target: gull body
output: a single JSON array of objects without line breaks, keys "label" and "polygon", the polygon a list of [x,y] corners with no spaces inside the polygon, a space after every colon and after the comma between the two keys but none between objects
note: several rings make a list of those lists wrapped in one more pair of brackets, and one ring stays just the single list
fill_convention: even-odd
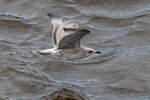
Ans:
[{"label": "gull body", "polygon": [[93,53],[102,53],[99,51],[97,51],[91,48],[80,46],[80,42],[81,38],[89,33],[90,33],[90,31],[86,29],[83,29],[79,28],[79,25],[75,23],[71,20],[57,15],[55,15],[51,13],[47,13],[48,16],[52,25],[53,25],[52,37],[53,47],[52,49],[36,50],[35,52],[42,54],[49,54],[58,57],[69,59],[78,59],[86,57],[92,54]]}]

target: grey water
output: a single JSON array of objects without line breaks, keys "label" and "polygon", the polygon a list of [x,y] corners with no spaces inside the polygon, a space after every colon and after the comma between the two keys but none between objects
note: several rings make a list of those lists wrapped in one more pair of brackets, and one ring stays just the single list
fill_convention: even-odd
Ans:
[{"label": "grey water", "polygon": [[[150,0],[0,0],[0,100],[150,100],[150,28]],[[85,58],[77,61],[71,61],[61,60],[50,56],[46,56],[32,53],[33,50],[52,48],[52,44],[51,35],[52,27],[46,14],[48,12],[49,12],[67,17],[72,19],[82,27],[89,29],[91,33],[84,37],[81,42],[81,45],[103,51],[104,53],[100,55],[89,56],[89,58]]]}]

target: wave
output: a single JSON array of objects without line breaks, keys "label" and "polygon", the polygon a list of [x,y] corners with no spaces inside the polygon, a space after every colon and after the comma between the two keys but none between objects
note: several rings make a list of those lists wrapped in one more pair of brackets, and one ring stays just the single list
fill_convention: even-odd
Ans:
[{"label": "wave", "polygon": [[124,19],[136,17],[144,15],[149,14],[150,8],[150,2],[148,1],[133,0],[131,1],[126,0],[122,1],[114,0],[108,0],[110,1],[103,0],[99,1],[97,0],[91,1],[93,0],[89,0],[85,2],[84,2],[81,0],[82,1],[78,1],[78,5],[74,8],[76,9],[81,13],[86,15],[89,16],[99,16],[108,18],[117,19]]}]

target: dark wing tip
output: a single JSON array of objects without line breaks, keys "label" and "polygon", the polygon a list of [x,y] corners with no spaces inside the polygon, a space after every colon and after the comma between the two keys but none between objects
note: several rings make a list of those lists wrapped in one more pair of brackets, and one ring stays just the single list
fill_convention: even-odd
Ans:
[{"label": "dark wing tip", "polygon": [[48,13],[47,11],[47,15],[51,20],[54,15],[52,13]]},{"label": "dark wing tip", "polygon": [[65,32],[74,31],[74,32],[79,29],[71,28],[64,28],[63,29]]},{"label": "dark wing tip", "polygon": [[91,32],[87,29],[80,29],[79,32],[87,33],[87,34]]},{"label": "dark wing tip", "polygon": [[48,17],[51,19],[56,18],[60,18],[60,16],[47,12]]},{"label": "dark wing tip", "polygon": [[72,31],[76,32],[75,31],[77,32],[84,33],[90,33],[90,31],[86,29],[82,29],[70,28],[63,28],[63,30],[67,32]]}]

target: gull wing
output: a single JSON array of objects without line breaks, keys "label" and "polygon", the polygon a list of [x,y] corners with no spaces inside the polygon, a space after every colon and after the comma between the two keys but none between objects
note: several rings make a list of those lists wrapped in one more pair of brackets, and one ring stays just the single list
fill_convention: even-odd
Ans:
[{"label": "gull wing", "polygon": [[58,49],[73,49],[80,48],[80,41],[83,36],[87,35],[90,31],[86,29],[76,29],[68,28],[64,28],[64,31],[67,32],[72,32],[72,34],[67,35],[62,38],[59,42],[58,45]]},{"label": "gull wing", "polygon": [[67,35],[72,34],[72,32],[65,32],[63,28],[70,28],[77,29],[79,27],[78,24],[74,23],[72,20],[56,15],[51,13],[47,13],[48,16],[52,25],[53,25],[52,38],[54,48],[57,48],[58,46],[59,41],[64,37]]}]

